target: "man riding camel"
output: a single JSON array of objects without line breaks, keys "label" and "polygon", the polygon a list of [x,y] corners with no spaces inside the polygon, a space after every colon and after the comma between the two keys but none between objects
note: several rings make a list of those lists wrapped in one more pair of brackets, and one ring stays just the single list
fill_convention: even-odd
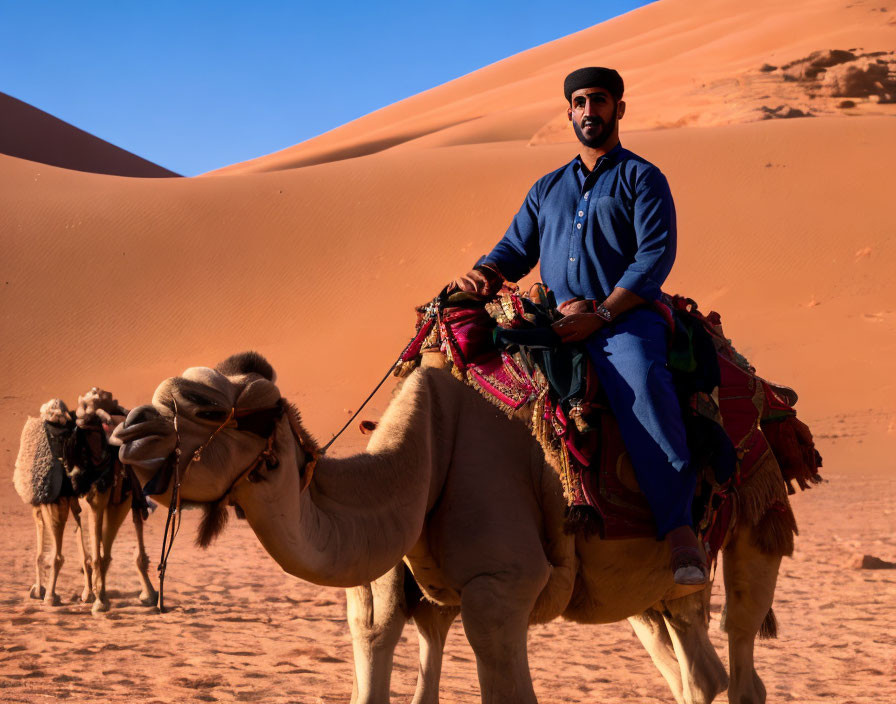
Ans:
[{"label": "man riding camel", "polygon": [[625,112],[623,79],[614,69],[592,67],[577,69],[566,77],[563,90],[569,105],[567,115],[583,148],[572,161],[536,181],[503,238],[472,270],[452,283],[454,289],[485,295],[496,294],[504,280],[518,281],[540,261],[541,280],[555,293],[563,318],[552,326],[564,343],[584,341],[616,418],[640,486],[652,510],[660,537],[670,543],[675,583],[700,585],[707,580],[706,566],[692,527],[691,507],[697,475],[689,466],[690,457],[682,414],[667,362],[667,328],[664,319],[651,304],[660,297],[660,288],[671,269],[676,254],[676,220],[672,196],[666,178],[654,165],[621,146],[617,127]]}]

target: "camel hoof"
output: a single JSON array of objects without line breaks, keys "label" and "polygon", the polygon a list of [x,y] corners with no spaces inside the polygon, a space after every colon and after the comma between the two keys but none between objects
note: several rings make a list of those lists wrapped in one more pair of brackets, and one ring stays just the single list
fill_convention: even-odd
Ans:
[{"label": "camel hoof", "polygon": [[45,595],[43,602],[45,606],[55,607],[61,605],[61,599],[58,594],[53,593]]},{"label": "camel hoof", "polygon": [[146,606],[155,606],[158,601],[158,593],[154,590],[151,592],[145,592],[140,594],[139,599],[140,604]]},{"label": "camel hoof", "polygon": [[29,594],[29,598],[41,600],[45,597],[45,589],[43,586],[39,586],[36,584],[31,587]]},{"label": "camel hoof", "polygon": [[110,605],[108,601],[96,600],[93,604],[91,610],[93,614],[103,613],[109,611]]},{"label": "camel hoof", "polygon": [[83,590],[80,596],[80,601],[83,603],[91,603],[95,600],[95,596],[92,591]]}]

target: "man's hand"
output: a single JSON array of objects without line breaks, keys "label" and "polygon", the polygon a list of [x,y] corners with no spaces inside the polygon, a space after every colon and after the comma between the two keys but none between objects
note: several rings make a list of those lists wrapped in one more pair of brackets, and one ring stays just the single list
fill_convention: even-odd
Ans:
[{"label": "man's hand", "polygon": [[500,290],[504,279],[498,271],[488,266],[477,266],[462,276],[458,277],[448,285],[448,294],[459,291],[485,296],[493,296]]},{"label": "man's hand", "polygon": [[568,343],[581,341],[586,339],[603,327],[607,322],[595,313],[576,313],[568,315],[552,325],[552,329],[559,335],[563,343]]},{"label": "man's hand", "polygon": [[593,313],[594,309],[591,301],[580,298],[574,298],[560,304],[556,310],[564,316],[568,316],[580,313]]}]

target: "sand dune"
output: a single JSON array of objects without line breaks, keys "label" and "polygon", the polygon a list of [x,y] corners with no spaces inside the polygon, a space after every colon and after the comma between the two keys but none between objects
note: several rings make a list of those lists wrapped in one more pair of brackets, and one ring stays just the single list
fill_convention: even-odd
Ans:
[{"label": "sand dune", "polygon": [[[805,0],[784,4],[777,0],[743,3],[736,0],[665,0],[514,56],[380,110],[297,146],[212,172],[226,174],[286,169],[369,154],[397,146],[444,146],[525,139],[535,143],[575,141],[568,127],[562,95],[562,76],[581,65],[609,65],[617,68],[624,76],[629,107],[624,123],[628,130],[732,124],[784,117],[796,111],[816,116],[895,115],[896,73],[893,48],[896,44],[896,2]],[[796,69],[834,50],[848,52],[811,79]],[[847,72],[854,75],[847,88],[833,79]],[[840,108],[845,99],[854,105]]]},{"label": "sand dune", "polygon": [[122,176],[153,178],[179,176],[177,174],[81,130],[45,112],[0,92],[0,154],[16,157],[72,170]]},{"label": "sand dune", "polygon": [[[8,675],[0,679],[3,701],[38,701],[67,695],[78,701],[174,701],[200,689],[206,701],[345,701],[350,654],[340,593],[307,586],[281,575],[241,525],[204,557],[180,543],[173,588],[179,611],[160,619],[121,602],[105,618],[91,620],[80,606],[47,613],[22,600],[30,578],[32,522],[8,482],[24,417],[53,395],[73,401],[93,384],[107,387],[128,407],[147,401],[160,379],[248,348],[260,350],[275,365],[284,394],[299,405],[311,430],[324,440],[337,429],[387,369],[413,331],[412,305],[426,301],[500,237],[533,180],[574,156],[560,86],[566,71],[589,62],[617,65],[629,84],[622,143],[661,166],[675,193],[680,229],[679,257],[667,287],[721,312],[727,333],[767,378],[797,387],[800,416],[812,425],[831,481],[796,499],[802,531],[795,560],[785,562],[777,596],[783,639],[757,648],[761,672],[774,700],[878,702],[894,672],[894,584],[888,573],[844,572],[847,561],[864,551],[893,562],[896,387],[891,367],[896,350],[896,243],[888,171],[896,156],[891,88],[896,1],[663,0],[627,15],[515,56],[283,151],[192,179],[126,178],[162,174],[105,143],[46,116],[46,141],[11,140],[22,149],[0,146],[0,216],[3,251],[0,329],[0,444],[7,480],[0,491],[3,572],[0,626]],[[599,630],[555,623],[532,632],[535,687],[546,702],[663,699],[666,688],[624,625]],[[446,701],[471,701],[477,696],[471,652],[454,631],[444,680]],[[409,698],[415,673],[413,642],[404,642],[398,658],[397,701]],[[129,528],[125,528],[110,584],[128,596]],[[62,593],[75,582],[74,549],[69,544]],[[364,414],[376,418],[390,399],[384,389]],[[363,442],[353,431],[333,451],[346,453]],[[159,516],[151,520],[149,545],[158,545]],[[166,671],[166,691],[151,686],[159,671]]]}]

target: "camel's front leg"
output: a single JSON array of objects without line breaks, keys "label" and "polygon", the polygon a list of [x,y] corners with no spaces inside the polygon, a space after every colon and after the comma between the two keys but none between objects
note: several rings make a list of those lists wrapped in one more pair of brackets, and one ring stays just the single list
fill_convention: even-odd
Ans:
[{"label": "camel's front leg", "polygon": [[346,590],[347,619],[352,636],[354,660],[354,678],[351,704],[388,704],[394,651],[408,618],[407,606],[404,591],[404,564],[400,564],[370,584]]},{"label": "camel's front leg", "polygon": [[745,525],[737,531],[724,553],[723,569],[726,597],[724,628],[728,632],[729,650],[730,682],[728,692],[729,701],[739,704],[762,704],[766,699],[766,690],[754,667],[753,655],[755,638],[763,626],[774,622],[774,616],[771,610],[781,556],[765,554],[757,548],[751,538],[751,528]]},{"label": "camel's front leg", "polygon": [[528,588],[529,579],[484,575],[473,579],[463,587],[461,594],[461,611],[465,632],[476,656],[482,704],[537,704],[527,658],[527,640],[528,618],[544,580],[533,589]]},{"label": "camel's front leg", "polygon": [[104,518],[110,495],[110,490],[100,493],[92,489],[87,495],[87,503],[89,507],[90,539],[90,557],[92,565],[92,583],[95,600],[92,609],[95,613],[109,609],[105,591],[105,573],[102,566],[102,531]]},{"label": "camel's front leg", "polygon": [[411,612],[418,631],[419,649],[419,669],[416,690],[411,704],[439,704],[439,686],[445,641],[451,625],[460,611],[457,607],[438,607],[422,598]]},{"label": "camel's front leg", "polygon": [[154,588],[148,573],[149,563],[149,558],[146,552],[144,538],[144,520],[138,509],[132,509],[132,514],[135,531],[137,539],[137,546],[135,560],[142,586],[142,588],[139,598],[140,603],[147,606],[151,606],[156,604],[158,600],[158,593]]},{"label": "camel's front leg", "polygon": [[84,587],[80,598],[82,603],[90,603],[94,597],[93,593],[92,574],[92,560],[89,553],[90,549],[88,543],[89,538],[81,519],[81,510],[78,499],[72,499],[72,512],[76,525],[77,541],[84,580]]},{"label": "camel's front leg", "polygon": [[106,593],[106,580],[112,559],[112,546],[120,528],[130,510],[130,506],[128,502],[113,505],[108,499],[111,494],[111,490],[107,494],[107,500],[101,525],[100,579],[97,584],[97,598],[92,607],[92,612],[96,613],[108,611],[110,605]]},{"label": "camel's front leg", "polygon": [[29,594],[32,599],[42,599],[45,594],[44,579],[43,575],[44,569],[44,539],[45,533],[44,522],[40,505],[33,506],[32,511],[36,529],[35,580]]},{"label": "camel's front leg", "polygon": [[64,562],[62,554],[62,541],[69,510],[69,500],[65,497],[54,504],[41,504],[42,518],[49,529],[50,545],[50,573],[43,602],[54,607],[62,603],[55,591],[59,572]]}]

